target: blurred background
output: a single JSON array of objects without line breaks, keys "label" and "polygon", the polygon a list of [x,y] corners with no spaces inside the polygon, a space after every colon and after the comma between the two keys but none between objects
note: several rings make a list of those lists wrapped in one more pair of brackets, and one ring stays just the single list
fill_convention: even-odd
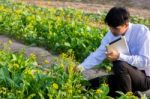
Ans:
[{"label": "blurred background", "polygon": [[96,13],[100,11],[100,12],[107,11],[112,7],[115,6],[122,6],[127,7],[131,12],[131,16],[132,14],[134,15],[138,15],[143,17],[143,16],[147,18],[150,18],[150,14],[149,12],[150,8],[149,4],[150,6],[150,0],[13,0],[16,1],[21,1],[21,2],[23,1],[27,3],[32,4],[38,5],[51,7],[62,8],[62,7],[65,8],[69,7],[74,8],[81,9],[87,12],[89,12]]}]

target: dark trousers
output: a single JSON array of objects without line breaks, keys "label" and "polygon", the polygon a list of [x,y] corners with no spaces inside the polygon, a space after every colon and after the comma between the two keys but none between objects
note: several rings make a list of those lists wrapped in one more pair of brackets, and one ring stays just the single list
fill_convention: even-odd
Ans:
[{"label": "dark trousers", "polygon": [[[115,91],[121,91],[125,93],[129,91],[135,92],[136,91],[145,91],[149,89],[150,89],[150,77],[146,76],[144,71],[138,70],[136,67],[132,66],[126,62],[122,61],[115,61],[114,60],[112,69],[114,73],[115,74],[108,76],[108,83],[110,90],[109,94],[107,95],[114,97],[118,95]],[[95,79],[90,81],[92,85],[94,84],[94,86],[98,87],[93,83],[99,82],[98,79]]]}]

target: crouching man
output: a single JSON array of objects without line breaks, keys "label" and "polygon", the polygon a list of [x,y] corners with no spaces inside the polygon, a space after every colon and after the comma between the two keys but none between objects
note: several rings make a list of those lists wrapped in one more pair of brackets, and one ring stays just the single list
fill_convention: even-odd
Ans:
[{"label": "crouching man", "polygon": [[[108,84],[110,88],[110,90],[109,95],[113,97],[117,96],[115,91],[121,91],[125,93],[130,92],[128,91],[134,92],[136,96],[137,91],[144,91],[150,89],[150,33],[149,28],[141,24],[136,24],[130,23],[130,15],[126,8],[120,7],[112,7],[108,13],[105,18],[105,22],[108,26],[110,31],[106,34],[102,40],[100,45],[95,52],[91,53],[78,67],[81,71],[85,71],[90,69],[99,64],[105,59],[107,59],[111,61],[113,65],[112,69],[114,74],[109,76],[108,79]],[[122,36],[125,36],[130,53],[129,55],[124,54],[119,52],[116,50],[112,50],[108,52],[106,49],[106,45],[109,45],[109,43],[117,39]],[[95,83],[98,80],[94,80]]]}]

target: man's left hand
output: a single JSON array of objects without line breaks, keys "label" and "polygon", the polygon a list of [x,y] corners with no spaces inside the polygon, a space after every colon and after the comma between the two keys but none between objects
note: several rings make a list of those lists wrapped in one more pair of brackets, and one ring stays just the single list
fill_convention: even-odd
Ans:
[{"label": "man's left hand", "polygon": [[117,60],[119,57],[119,52],[115,50],[111,50],[111,51],[106,52],[106,56],[108,60],[113,61]]}]

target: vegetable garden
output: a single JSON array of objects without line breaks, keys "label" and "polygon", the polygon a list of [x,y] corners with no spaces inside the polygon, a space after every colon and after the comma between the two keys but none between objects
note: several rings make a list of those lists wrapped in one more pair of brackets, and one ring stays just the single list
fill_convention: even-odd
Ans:
[{"label": "vegetable garden", "polygon": [[[5,49],[0,49],[0,98],[14,99],[18,98],[19,99],[33,99],[43,99],[47,98],[54,99],[91,99],[104,99],[108,98],[109,86],[104,82],[99,89],[95,90],[91,89],[87,91],[84,86],[88,84],[88,83],[83,77],[81,73],[76,73],[73,71],[73,67],[77,66],[78,62],[80,62],[99,46],[101,40],[105,34],[108,30],[106,26],[103,21],[105,17],[106,13],[105,12],[96,14],[90,13],[86,13],[80,10],[69,8],[66,9],[44,8],[32,5],[8,1],[0,0],[0,35],[6,35],[30,46],[35,46],[44,47],[52,53],[56,55],[62,54],[56,59],[56,63],[46,68],[43,66],[37,64],[36,60],[36,56],[32,53],[28,58],[23,55],[23,52],[16,54],[10,52]],[[141,23],[146,25],[150,28],[150,19],[146,19],[139,17],[132,16],[131,21],[134,23]],[[126,94],[122,94],[122,96],[117,98],[124,99],[136,99],[136,97],[130,92]],[[108,66],[109,62],[102,63],[106,67]],[[68,74],[64,70],[66,66],[68,67]]]}]

